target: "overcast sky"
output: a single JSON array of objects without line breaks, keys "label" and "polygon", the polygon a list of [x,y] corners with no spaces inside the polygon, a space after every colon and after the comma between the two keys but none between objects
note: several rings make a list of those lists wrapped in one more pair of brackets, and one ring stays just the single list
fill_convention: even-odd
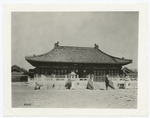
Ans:
[{"label": "overcast sky", "polygon": [[114,56],[122,58],[123,56],[127,59],[132,59],[133,63],[125,66],[131,69],[137,68],[138,46],[138,19],[139,15],[138,12],[32,12],[12,12],[12,29],[11,33],[12,48],[11,46],[12,52],[12,66],[14,64],[26,69],[33,68],[25,59],[25,56],[36,54],[36,55],[48,52],[49,51],[54,48],[54,44],[59,40],[59,45],[64,46],[71,46],[90,47],[94,47],[95,43],[99,45],[99,49],[108,54]]}]

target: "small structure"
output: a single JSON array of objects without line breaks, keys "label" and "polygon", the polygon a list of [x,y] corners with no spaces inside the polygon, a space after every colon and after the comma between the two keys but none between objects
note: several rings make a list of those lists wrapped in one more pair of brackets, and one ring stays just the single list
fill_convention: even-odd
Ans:
[{"label": "small structure", "polygon": [[70,76],[72,77],[70,78],[77,78],[76,75],[76,73],[75,72],[71,72]]},{"label": "small structure", "polygon": [[14,65],[11,67],[12,78],[12,82],[27,82],[28,80],[28,73],[26,69],[22,68],[18,67],[20,66]]},{"label": "small structure", "polygon": [[132,79],[133,77],[133,79],[137,79],[138,73],[136,72],[134,72],[126,67],[125,67],[122,69],[123,73],[124,76],[128,76]]},{"label": "small structure", "polygon": [[34,76],[36,76],[34,73],[34,69],[29,69],[28,75],[30,79],[34,79]]}]

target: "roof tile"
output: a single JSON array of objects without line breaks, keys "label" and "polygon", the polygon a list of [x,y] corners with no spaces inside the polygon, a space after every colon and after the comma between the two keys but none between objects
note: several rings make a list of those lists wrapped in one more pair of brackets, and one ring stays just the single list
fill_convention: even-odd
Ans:
[{"label": "roof tile", "polygon": [[28,61],[32,61],[47,62],[59,62],[78,63],[109,63],[109,64],[112,63],[112,64],[119,63],[127,64],[132,62],[132,60],[124,59],[111,56],[101,51],[101,50],[90,47],[77,47],[63,46],[60,46],[56,47],[47,53],[39,55],[29,56],[31,57],[26,57],[27,62]]}]

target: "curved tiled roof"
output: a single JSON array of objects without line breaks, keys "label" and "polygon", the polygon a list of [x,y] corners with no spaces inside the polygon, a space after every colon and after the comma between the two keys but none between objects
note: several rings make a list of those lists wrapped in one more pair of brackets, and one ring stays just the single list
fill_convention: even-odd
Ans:
[{"label": "curved tiled roof", "polygon": [[20,72],[28,73],[27,72],[27,70],[23,68],[18,67],[20,66],[14,65],[11,67],[11,71],[14,71],[12,70],[16,69]]},{"label": "curved tiled roof", "polygon": [[36,55],[25,57],[27,61],[31,61],[46,62],[59,62],[76,63],[90,63],[107,64],[128,64],[132,62],[132,60],[125,59],[121,58],[114,57],[107,54],[98,49],[96,49],[92,47],[78,47],[62,46],[58,46],[56,47],[47,53],[39,55]]}]

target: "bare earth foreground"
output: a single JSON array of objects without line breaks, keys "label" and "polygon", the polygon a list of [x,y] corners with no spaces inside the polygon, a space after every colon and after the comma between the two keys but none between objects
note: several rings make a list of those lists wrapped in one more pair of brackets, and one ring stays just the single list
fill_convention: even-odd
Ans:
[{"label": "bare earth foreground", "polygon": [[124,109],[126,108],[133,109],[137,108],[137,89],[129,89],[111,90],[111,89],[107,91],[105,90],[35,90],[32,88],[22,85],[12,85],[12,107],[15,108],[117,108]]}]

